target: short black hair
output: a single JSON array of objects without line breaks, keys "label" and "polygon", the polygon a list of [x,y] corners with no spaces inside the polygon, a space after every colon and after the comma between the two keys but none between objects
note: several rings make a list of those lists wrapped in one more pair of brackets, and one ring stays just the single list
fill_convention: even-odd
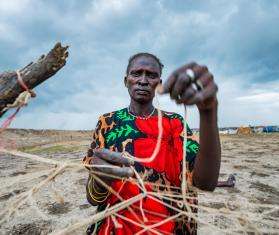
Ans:
[{"label": "short black hair", "polygon": [[160,69],[160,75],[162,74],[162,70],[164,66],[161,62],[159,58],[156,56],[150,53],[145,52],[141,52],[136,54],[135,54],[129,58],[128,63],[128,65],[126,71],[127,76],[128,74],[128,73],[132,64],[133,60],[137,58],[142,56],[151,57],[156,60],[156,61],[159,65]]}]

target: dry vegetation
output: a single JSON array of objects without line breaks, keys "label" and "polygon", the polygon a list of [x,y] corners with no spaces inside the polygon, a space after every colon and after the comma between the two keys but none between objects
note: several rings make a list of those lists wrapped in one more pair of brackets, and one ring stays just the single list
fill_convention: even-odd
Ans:
[{"label": "dry vegetation", "polygon": [[[264,229],[272,229],[273,233],[279,228],[277,224],[279,217],[278,207],[271,212],[270,207],[279,205],[279,134],[258,134],[249,136],[229,135],[222,135],[222,163],[220,179],[226,179],[229,174],[235,173],[237,179],[236,188],[219,188],[213,193],[202,193],[199,197],[200,205],[206,205],[216,209],[229,207],[231,211],[248,212],[253,216],[248,219]],[[61,229],[94,213],[94,208],[87,203],[85,196],[85,184],[87,177],[87,170],[80,169],[71,171],[66,171],[58,176],[51,183],[47,184],[34,195],[35,200],[23,205],[20,210],[8,220],[0,225],[0,234],[46,234],[57,229]],[[20,151],[34,154],[52,159],[78,162],[84,155],[90,142],[91,131],[47,131],[25,130],[7,130],[0,136],[0,145],[16,149]],[[48,164],[6,154],[0,153],[0,178],[1,182],[0,197],[0,211],[5,209],[17,196],[26,191],[49,176],[51,169]],[[208,214],[200,213],[199,217],[214,223],[220,227],[225,227],[228,221],[220,216],[213,217]],[[199,234],[210,234],[207,227],[199,225]],[[262,224],[258,224],[257,216],[264,219]],[[84,227],[75,233],[83,235]],[[30,181],[30,176],[36,178]],[[37,210],[34,204],[41,210]],[[216,231],[210,233],[216,234]]]}]

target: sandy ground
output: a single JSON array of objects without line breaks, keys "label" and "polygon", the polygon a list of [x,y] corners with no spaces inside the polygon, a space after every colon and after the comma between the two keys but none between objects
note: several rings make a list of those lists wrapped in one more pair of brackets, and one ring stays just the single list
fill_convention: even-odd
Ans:
[{"label": "sandy ground", "polygon": [[[214,193],[200,193],[199,200],[201,205],[209,205],[214,208],[221,208],[230,205],[234,211],[250,211],[255,215],[265,215],[266,222],[259,225],[264,228],[278,229],[279,214],[278,210],[267,212],[263,205],[279,205],[279,134],[258,134],[245,136],[231,135],[222,135],[222,162],[220,180],[227,178],[229,174],[235,173],[237,181],[235,188],[217,188]],[[46,234],[61,229],[93,214],[95,209],[88,204],[85,195],[85,184],[88,173],[84,170],[67,170],[37,192],[34,197],[35,200],[23,205],[20,210],[6,221],[0,225],[0,234],[36,234]],[[25,152],[62,161],[70,160],[78,162],[82,159],[90,143],[91,131],[46,131],[24,130],[8,130],[0,135],[0,145],[13,148]],[[0,153],[0,211],[4,211],[17,196],[37,185],[52,172],[53,166],[48,164]],[[209,231],[207,227],[199,224],[199,234],[217,234],[217,231]],[[213,218],[200,212],[199,217],[206,220],[216,219],[215,224],[223,219],[217,217]],[[84,234],[84,227],[73,234]],[[259,223],[255,217],[255,223]],[[249,219],[253,221],[254,217]]]}]

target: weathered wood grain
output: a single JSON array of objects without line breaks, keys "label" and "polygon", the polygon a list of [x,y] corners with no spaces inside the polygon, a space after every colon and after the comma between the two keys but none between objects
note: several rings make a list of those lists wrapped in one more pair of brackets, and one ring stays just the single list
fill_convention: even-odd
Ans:
[{"label": "weathered wood grain", "polygon": [[[46,56],[42,55],[36,62],[32,62],[23,68],[19,70],[21,74],[23,80],[30,90],[32,89],[40,84],[55,74],[66,64],[66,60],[68,56],[68,46],[62,47],[61,43],[57,43],[49,52]],[[15,71],[7,71],[9,72],[0,73],[0,118],[5,112],[3,110],[7,104],[12,104],[18,96],[23,90],[17,81],[17,76]]]}]

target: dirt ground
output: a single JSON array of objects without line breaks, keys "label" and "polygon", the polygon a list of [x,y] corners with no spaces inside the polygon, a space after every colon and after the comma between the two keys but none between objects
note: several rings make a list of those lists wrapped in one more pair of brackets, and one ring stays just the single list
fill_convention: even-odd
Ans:
[{"label": "dirt ground", "polygon": [[[229,174],[234,173],[237,181],[235,188],[217,188],[214,193],[201,192],[199,196],[199,204],[210,206],[217,209],[231,205],[231,209],[237,211],[250,211],[253,215],[266,218],[260,226],[264,228],[273,229],[270,234],[279,234],[279,210],[267,211],[264,206],[278,206],[279,202],[279,133],[276,134],[232,135],[222,135],[222,160],[220,180],[226,180]],[[6,221],[0,225],[0,234],[8,234],[23,235],[32,234],[36,235],[45,234],[61,229],[95,213],[95,209],[89,205],[85,197],[85,185],[87,177],[87,170],[80,169],[78,170],[66,170],[52,182],[46,185],[34,194],[34,201],[30,201],[22,206],[20,210]],[[62,161],[70,160],[78,163],[85,154],[91,138],[91,131],[42,131],[18,129],[16,130],[8,130],[0,135],[0,147],[12,148],[24,152]],[[6,154],[0,153],[0,212],[5,210],[16,197],[35,186],[49,175],[52,171],[53,165]],[[199,224],[199,234],[217,234],[217,231],[209,231],[207,227]],[[211,218],[201,212],[198,216],[203,219],[215,219],[217,224],[222,218]],[[84,234],[84,227],[73,234]],[[258,224],[258,219],[251,216],[250,220]]]}]

